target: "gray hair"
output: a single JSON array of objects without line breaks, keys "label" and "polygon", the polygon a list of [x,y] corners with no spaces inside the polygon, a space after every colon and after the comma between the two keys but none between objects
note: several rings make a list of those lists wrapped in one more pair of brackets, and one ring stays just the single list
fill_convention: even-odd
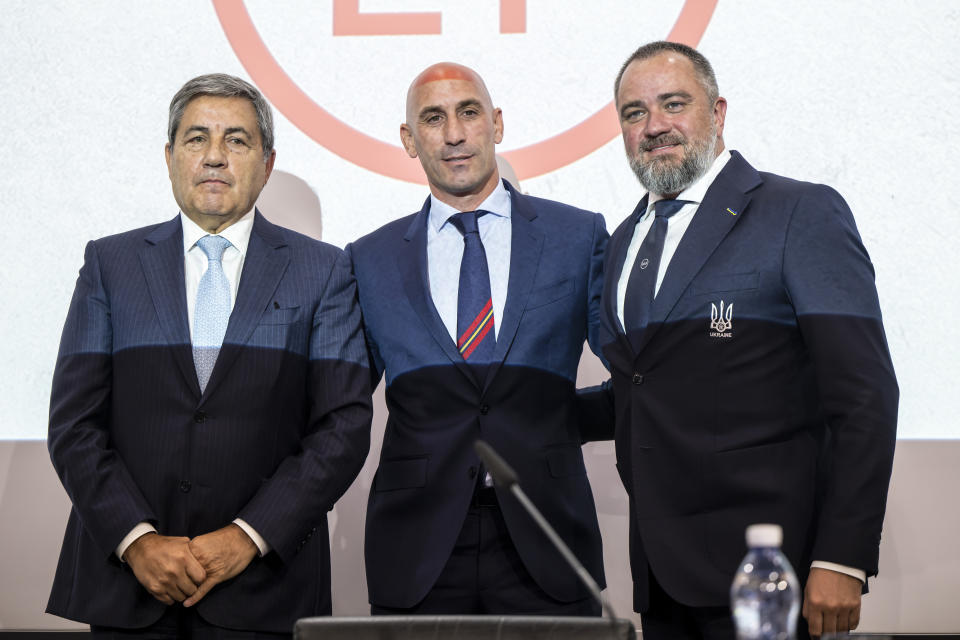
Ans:
[{"label": "gray hair", "polygon": [[718,84],[711,64],[704,56],[695,49],[683,44],[666,41],[656,41],[644,45],[637,49],[623,64],[615,80],[614,93],[615,100],[618,94],[622,78],[627,67],[634,61],[648,59],[664,52],[673,52],[684,56],[692,63],[699,81],[706,93],[709,103],[715,102],[719,96]]},{"label": "gray hair", "polygon": [[274,141],[273,120],[270,106],[261,93],[251,84],[239,78],[226,74],[217,73],[199,76],[187,81],[174,96],[169,106],[168,141],[173,146],[175,136],[187,105],[194,99],[201,96],[230,97],[239,97],[249,99],[255,110],[262,144],[264,161],[268,159],[273,150]]}]

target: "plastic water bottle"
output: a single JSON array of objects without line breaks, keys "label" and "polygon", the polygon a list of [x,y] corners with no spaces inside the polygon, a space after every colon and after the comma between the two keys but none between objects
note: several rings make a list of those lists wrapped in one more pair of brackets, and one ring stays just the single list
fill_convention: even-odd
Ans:
[{"label": "plastic water bottle", "polygon": [[791,640],[795,638],[797,621],[800,605],[799,583],[795,573],[789,562],[780,550],[783,535],[781,526],[772,524],[754,524],[746,529],[746,541],[749,549],[734,578],[731,589],[731,604],[738,640]]}]

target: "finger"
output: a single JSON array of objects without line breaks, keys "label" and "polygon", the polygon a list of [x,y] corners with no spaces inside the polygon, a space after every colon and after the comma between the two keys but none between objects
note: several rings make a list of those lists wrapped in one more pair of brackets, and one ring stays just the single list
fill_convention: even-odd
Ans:
[{"label": "finger", "polygon": [[837,617],[836,613],[827,610],[823,615],[822,634],[835,633],[837,630]]},{"label": "finger", "polygon": [[859,624],[860,618],[860,606],[858,605],[851,611],[850,618],[850,629],[851,631],[857,628]]},{"label": "finger", "polygon": [[171,584],[166,587],[166,594],[171,598],[177,602],[182,602],[187,596],[179,588],[176,584]]},{"label": "finger", "polygon": [[176,587],[186,598],[196,592],[198,586],[185,572],[177,576]]},{"label": "finger", "polygon": [[150,591],[150,594],[156,599],[164,604],[169,606],[174,604],[174,600],[168,595],[164,592],[156,592]]},{"label": "finger", "polygon": [[849,623],[849,616],[850,612],[849,609],[843,608],[838,611],[836,617],[836,625],[835,630],[839,633],[849,631],[850,628]]},{"label": "finger", "polygon": [[811,606],[807,608],[805,615],[808,623],[808,627],[810,635],[815,636],[821,636],[823,628],[822,613],[817,609]]},{"label": "finger", "polygon": [[202,582],[193,594],[183,602],[183,607],[191,607],[202,599],[219,581],[214,578],[208,578]]},{"label": "finger", "polygon": [[192,554],[184,560],[186,574],[195,585],[200,585],[206,579],[207,575],[203,566]]}]

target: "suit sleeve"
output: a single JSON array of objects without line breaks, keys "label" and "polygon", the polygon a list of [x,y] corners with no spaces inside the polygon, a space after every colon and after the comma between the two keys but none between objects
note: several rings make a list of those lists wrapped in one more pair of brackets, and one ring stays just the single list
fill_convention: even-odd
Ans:
[{"label": "suit sleeve", "polygon": [[124,537],[140,522],[156,523],[156,518],[117,452],[111,446],[112,350],[112,332],[110,300],[103,283],[97,245],[89,242],[65,323],[52,384],[47,445],[53,464],[83,526],[106,557],[110,556]]},{"label": "suit sleeve", "polygon": [[314,314],[310,343],[308,386],[307,425],[300,452],[283,460],[274,474],[259,490],[238,516],[255,529],[284,561],[289,560],[316,528],[317,514],[326,514],[347,489],[362,467],[369,449],[372,412],[369,371],[355,284],[345,255],[341,252],[330,272]]},{"label": "suit sleeve", "polygon": [[[608,371],[610,367],[601,350],[602,323],[602,291],[604,279],[604,269],[605,253],[609,238],[603,216],[597,212],[594,217],[592,249],[589,262],[588,293],[588,342],[593,353],[597,356]],[[612,386],[609,380],[603,384],[578,390],[577,395],[577,410],[582,442],[601,440],[610,440],[614,438],[614,412]]]},{"label": "suit sleeve", "polygon": [[597,212],[594,216],[593,238],[589,263],[588,292],[588,342],[592,351],[601,361],[606,369],[609,370],[609,364],[602,353],[601,334],[602,293],[604,278],[604,264],[605,252],[609,237],[603,216]]},{"label": "suit sleeve", "polygon": [[[382,378],[385,366],[377,346],[369,336],[365,334],[365,341],[367,353],[367,357],[370,370],[371,382],[371,390],[375,389]],[[355,278],[355,265],[353,257],[353,244],[348,244],[345,249],[346,259],[350,266],[350,272]],[[360,285],[358,281],[358,300],[362,298],[362,293],[359,290]]]},{"label": "suit sleeve", "polygon": [[880,537],[894,452],[899,392],[883,328],[872,265],[857,231],[852,214],[839,193],[820,185],[806,191],[798,201],[788,229],[784,253],[784,282],[797,316],[800,332],[815,372],[826,429],[824,467],[818,470],[824,482],[821,508],[812,559],[863,569],[869,576],[877,573]]}]

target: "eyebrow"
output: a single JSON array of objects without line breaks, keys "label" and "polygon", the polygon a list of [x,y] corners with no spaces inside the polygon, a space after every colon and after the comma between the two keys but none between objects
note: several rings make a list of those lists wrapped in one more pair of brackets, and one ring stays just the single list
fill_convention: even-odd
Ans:
[{"label": "eyebrow", "polygon": [[[468,98],[457,103],[454,109],[459,110],[468,107],[476,107],[483,111],[483,105],[479,99],[475,98]],[[423,108],[419,114],[419,118],[423,118],[434,113],[444,113],[445,111],[443,107],[439,105],[430,105]]]},{"label": "eyebrow", "polygon": [[[192,132],[207,134],[211,133],[209,127],[198,125],[193,125],[184,130],[184,136],[188,135]],[[238,133],[241,133],[249,137],[252,135],[243,126],[227,127],[224,132],[225,136]]]}]

